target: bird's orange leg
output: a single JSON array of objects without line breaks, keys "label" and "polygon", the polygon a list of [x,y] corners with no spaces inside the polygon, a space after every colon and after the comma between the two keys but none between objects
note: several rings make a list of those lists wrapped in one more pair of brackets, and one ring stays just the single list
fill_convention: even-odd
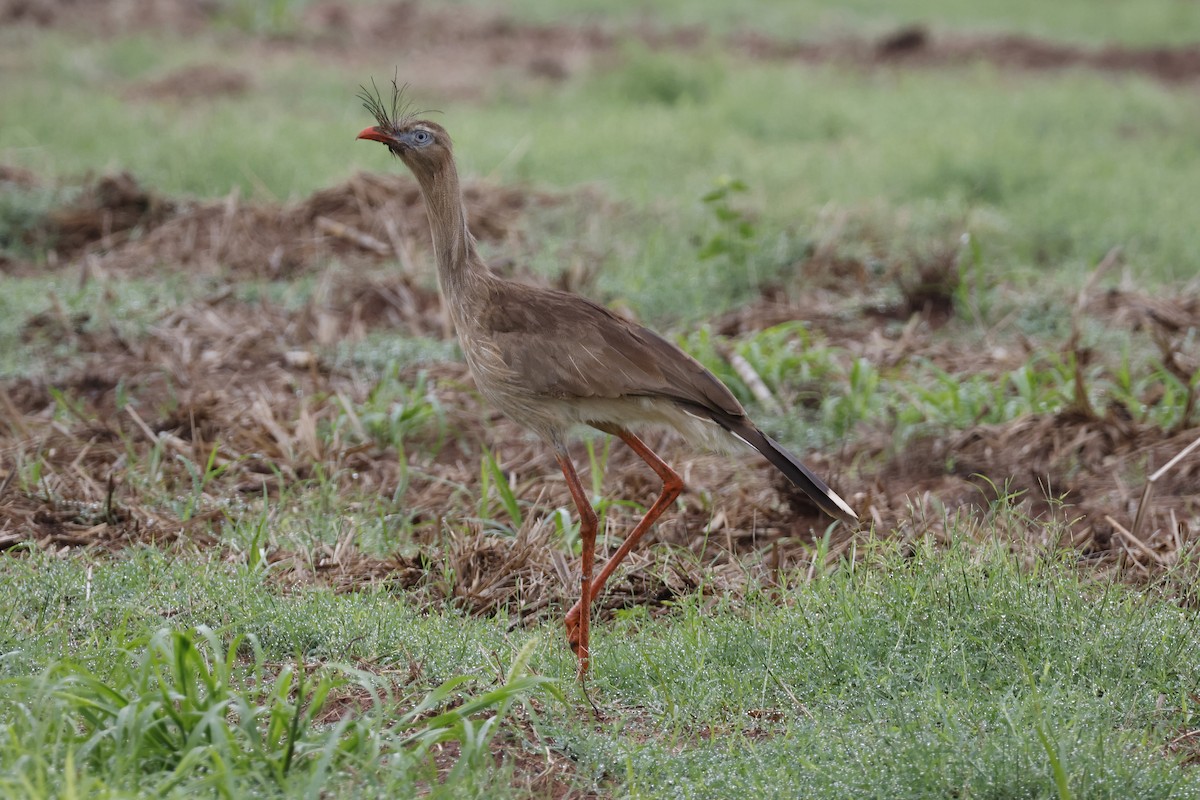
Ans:
[{"label": "bird's orange leg", "polygon": [[[579,602],[568,611],[565,621],[569,641],[574,641],[579,629],[586,631],[590,622],[590,606],[614,570],[635,546],[643,535],[676,499],[684,487],[682,479],[646,445],[635,435],[621,428],[614,428],[606,431],[619,437],[647,463],[663,481],[663,488],[658,498],[616,551],[593,581],[589,581],[589,589],[585,591]],[[589,545],[585,544],[585,565]],[[576,498],[577,507],[580,501]]]},{"label": "bird's orange leg", "polygon": [[[565,451],[560,451],[556,457],[564,474],[566,482],[580,515],[580,535],[582,547],[581,588],[581,601],[594,596],[592,572],[594,568],[595,548],[598,520],[582,486],[573,465]],[[583,605],[586,610],[581,619],[577,611],[581,604],[576,604],[576,625],[567,624],[568,642],[579,660],[578,676],[581,681],[587,673],[589,664],[590,602]]]}]

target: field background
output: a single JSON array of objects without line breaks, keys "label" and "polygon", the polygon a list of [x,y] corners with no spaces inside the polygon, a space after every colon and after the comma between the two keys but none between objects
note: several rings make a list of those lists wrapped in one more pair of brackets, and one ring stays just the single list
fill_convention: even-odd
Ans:
[{"label": "field background", "polygon": [[[0,793],[7,797],[728,797],[1187,798],[1200,792],[1200,633],[1197,629],[1200,439],[1200,234],[1200,6],[1190,0],[846,3],[575,2],[0,0],[0,620]],[[355,93],[395,78],[453,135],[473,230],[494,269],[515,279],[582,292],[672,337],[727,381],[763,427],[801,454],[866,520],[857,532],[829,522],[754,457],[698,454],[664,431],[647,436],[689,485],[597,603],[591,681],[581,689],[560,622],[579,585],[575,512],[551,453],[480,402],[436,294],[424,207],[402,164],[354,135],[371,122]],[[571,452],[600,510],[607,552],[657,494],[652,474],[621,445],[584,434]]]}]

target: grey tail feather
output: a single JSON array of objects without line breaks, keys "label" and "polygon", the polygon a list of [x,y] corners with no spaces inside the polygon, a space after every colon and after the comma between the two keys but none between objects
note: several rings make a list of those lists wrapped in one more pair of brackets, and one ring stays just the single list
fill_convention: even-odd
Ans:
[{"label": "grey tail feather", "polygon": [[823,511],[832,517],[850,524],[858,524],[858,516],[843,499],[829,488],[826,483],[806,467],[798,458],[779,443],[761,431],[745,418],[738,419],[689,402],[686,407],[690,410],[703,414],[755,449],[786,476],[790,482],[803,492]]},{"label": "grey tail feather", "polygon": [[807,495],[826,513],[849,524],[856,524],[859,520],[858,516],[842,498],[828,487],[825,482],[812,472],[793,454],[772,438],[750,425],[748,431],[730,431],[744,439],[763,455],[767,460],[784,474],[793,484]]}]

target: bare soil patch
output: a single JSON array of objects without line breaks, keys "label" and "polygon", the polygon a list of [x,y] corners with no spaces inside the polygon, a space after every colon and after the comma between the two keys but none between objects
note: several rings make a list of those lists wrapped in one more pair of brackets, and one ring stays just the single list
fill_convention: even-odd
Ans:
[{"label": "bare soil patch", "polygon": [[[353,262],[411,261],[413,250],[428,247],[429,235],[426,215],[416,182],[407,176],[359,173],[344,183],[317,192],[299,202],[284,206],[244,201],[236,191],[219,201],[193,201],[164,198],[126,173],[87,179],[76,198],[22,234],[26,247],[43,252],[50,265],[80,268],[93,275],[157,275],[161,270],[186,268],[190,274],[235,274],[264,278],[289,277],[323,267],[332,258]],[[499,242],[516,235],[515,223],[524,209],[533,204],[548,205],[560,200],[549,194],[474,182],[465,186],[465,199],[475,235],[482,241]],[[46,269],[41,263],[10,261],[0,267],[11,274],[36,274]]]},{"label": "bare soil patch", "polygon": [[[653,48],[693,49],[712,44],[713,37],[705,28],[631,28],[594,24],[529,24],[495,12],[406,0],[378,5],[326,0],[307,6],[278,29],[257,37],[273,47],[299,46],[358,63],[386,58],[398,65],[406,80],[449,96],[478,96],[498,72],[552,80],[564,79],[599,61],[613,59],[620,43],[637,40]],[[716,43],[739,56],[762,60],[841,64],[874,68],[928,67],[945,68],[986,61],[1002,69],[1038,71],[1074,68],[1116,73],[1137,73],[1174,84],[1200,79],[1200,45],[1137,48],[1113,44],[1085,46],[1019,34],[940,33],[918,23],[874,39],[846,36],[817,41],[792,39],[758,31],[734,32]],[[160,28],[188,35],[214,28],[224,36],[250,36],[238,31],[230,9],[218,0],[179,2],[149,0],[0,0],[0,22],[65,27],[95,35]],[[238,90],[228,75],[204,91],[201,82],[166,76],[167,86],[132,91],[146,96],[169,98],[181,91],[208,94]]]},{"label": "bare soil patch", "polygon": [[987,34],[937,33],[923,26],[911,26],[872,40],[847,37],[823,42],[788,41],[757,33],[740,33],[731,37],[728,44],[741,53],[766,60],[794,60],[809,63],[837,63],[875,67],[954,67],[975,63],[990,63],[1002,69],[1032,71],[1071,69],[1089,69],[1114,73],[1138,73],[1167,82],[1191,82],[1200,77],[1200,46],[1132,48],[1114,44],[1092,47],[1053,41],[1020,34]]},{"label": "bare soil patch", "polygon": [[174,102],[193,101],[222,96],[237,96],[245,93],[253,87],[251,76],[242,70],[215,65],[200,65],[171,72],[159,78],[132,85],[126,91],[126,96],[135,99],[160,100]]},{"label": "bare soil patch", "polygon": [[37,175],[31,171],[20,167],[7,165],[0,165],[0,183],[9,183],[19,188],[27,190],[37,188],[42,184]]},{"label": "bare soil patch", "polygon": [[211,24],[219,3],[204,0],[0,0],[0,24],[26,24],[44,27],[65,27],[101,35],[111,35],[127,31],[151,29],[168,29],[183,33],[196,32]]},{"label": "bare soil patch", "polygon": [[611,55],[616,40],[613,35],[596,25],[529,25],[501,15],[460,7],[447,7],[408,1],[370,7],[334,0],[316,3],[305,11],[303,23],[304,36],[314,44],[338,55],[363,47],[361,52],[402,54],[393,58],[406,82],[455,96],[476,97],[500,75],[521,75],[532,79],[562,80]]},{"label": "bare soil patch", "polygon": [[[242,204],[236,195],[216,203],[191,203],[155,196],[124,175],[96,181],[53,220],[79,262],[95,261],[92,280],[111,281],[142,270],[226,269],[228,288],[162,311],[143,335],[132,336],[52,307],[25,320],[26,343],[69,342],[81,357],[40,377],[0,381],[0,547],[119,548],[147,541],[197,548],[217,545],[225,517],[283,491],[302,491],[319,473],[344,497],[391,497],[404,476],[408,486],[396,510],[415,527],[402,549],[382,559],[357,550],[352,522],[341,540],[301,553],[276,548],[266,554],[284,585],[323,583],[345,591],[377,582],[416,590],[432,602],[450,602],[477,614],[505,609],[517,620],[556,615],[576,590],[575,561],[564,553],[550,509],[573,507],[550,451],[481,402],[462,363],[405,366],[400,377],[412,386],[421,378],[444,415],[445,432],[418,428],[405,438],[406,464],[369,434],[354,412],[372,395],[378,379],[331,358],[335,345],[381,330],[436,338],[449,336],[438,295],[404,269],[369,275],[334,266],[319,272],[318,288],[301,308],[238,299],[236,282],[313,268],[321,256],[342,252],[383,262],[422,252],[425,218],[414,187],[404,179],[362,175],[284,209]],[[1018,493],[1023,513],[1040,522],[1003,532],[1016,548],[1063,547],[1139,581],[1168,572],[1198,532],[1200,458],[1187,459],[1160,482],[1139,532],[1132,523],[1145,476],[1200,436],[1200,427],[1167,431],[1139,422],[1119,406],[1095,409],[1087,406],[920,438],[898,449],[890,431],[866,432],[847,447],[806,458],[880,531],[900,537],[941,536],[959,508],[982,535],[997,535],[990,505],[1000,493]],[[690,489],[631,557],[602,603],[605,609],[664,602],[700,589],[717,593],[802,579],[827,521],[757,458],[699,455],[664,433],[650,433],[647,441],[682,473]],[[848,296],[820,290],[794,295],[774,290],[756,304],[716,322],[716,331],[733,336],[796,318],[852,354],[884,367],[917,357],[933,359],[951,373],[1000,373],[1024,362],[1020,348],[977,349],[935,331],[952,323],[938,303],[901,301],[894,313],[846,313]],[[1095,292],[1082,298],[1080,313],[1162,337],[1182,376],[1200,368],[1179,338],[1200,327],[1200,297],[1157,298],[1121,292]],[[478,505],[483,451],[494,452],[527,516],[513,536],[488,533],[494,526],[471,518]],[[617,444],[607,458],[604,494],[646,506],[657,495],[658,483],[636,456]],[[532,198],[519,192],[475,187],[469,201],[475,231],[489,237],[511,236],[510,221]],[[607,512],[606,548],[636,520],[637,509],[615,505]],[[826,559],[839,558],[855,541],[851,531],[836,530]],[[315,230],[320,217],[353,230],[353,236]],[[210,461],[219,471],[200,486],[194,475]],[[1028,542],[1029,533],[1048,529],[1055,542]],[[387,244],[363,253],[362,236]],[[587,451],[579,444],[572,455],[584,467]]]},{"label": "bare soil patch", "polygon": [[[335,2],[316,4],[306,15],[305,28],[324,37],[337,34],[369,47],[393,47],[402,42],[434,56],[431,60],[440,65],[464,57],[492,66],[517,67],[530,74],[551,78],[565,78],[598,57],[610,54],[621,41],[636,40],[654,48],[693,49],[708,45],[712,38],[703,27],[618,29],[596,25],[536,25],[517,22],[501,15],[464,9],[445,10],[411,1],[378,8]],[[760,32],[737,32],[724,37],[718,43],[738,55],[763,60],[791,60],[812,63],[830,62],[872,67],[949,67],[985,61],[1004,69],[1041,70],[1080,68],[1114,72],[1136,72],[1169,82],[1193,81],[1200,77],[1200,46],[1133,48],[1116,45],[1086,47],[1018,34],[986,34],[938,33],[919,25],[901,29],[874,40],[848,36],[817,42],[787,39]]]}]

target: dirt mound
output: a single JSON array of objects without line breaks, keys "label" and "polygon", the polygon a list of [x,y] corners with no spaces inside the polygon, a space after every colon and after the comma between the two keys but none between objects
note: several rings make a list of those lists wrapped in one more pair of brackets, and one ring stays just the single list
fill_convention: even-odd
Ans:
[{"label": "dirt mound", "polygon": [[0,24],[30,24],[44,27],[63,26],[105,35],[144,29],[167,29],[182,32],[195,32],[210,24],[220,7],[220,0],[0,0]]},{"label": "dirt mound", "polygon": [[27,190],[39,187],[41,182],[37,175],[31,171],[20,167],[0,164],[0,183],[8,183],[18,188]]},{"label": "dirt mound", "polygon": [[1193,488],[1200,484],[1200,460],[1184,461],[1160,480],[1154,494],[1151,535],[1134,541],[1129,534],[1143,484],[1138,476],[1166,463],[1200,435],[1200,427],[1174,433],[1112,415],[1097,417],[1073,409],[1057,413],[1024,417],[1005,424],[980,426],[957,434],[908,442],[903,451],[885,460],[876,478],[882,488],[909,481],[908,500],[927,505],[926,512],[963,507],[981,511],[1005,495],[1025,502],[1033,517],[1059,522],[1072,536],[1072,545],[1092,554],[1121,549],[1121,541],[1112,539],[1115,526],[1124,527],[1125,545],[1140,553],[1152,551],[1168,556],[1177,552],[1180,534],[1187,534],[1187,521],[1200,512]]},{"label": "dirt mound", "polygon": [[305,10],[302,25],[313,44],[344,53],[348,48],[404,54],[400,69],[406,81],[422,87],[437,87],[439,92],[470,96],[480,92],[480,77],[501,71],[554,80],[564,79],[612,50],[616,38],[596,25],[530,25],[497,14],[468,8],[407,1],[374,6],[334,1],[317,3]]},{"label": "dirt mound", "polygon": [[78,197],[68,205],[50,212],[43,228],[26,231],[28,242],[51,242],[60,255],[69,258],[91,247],[111,250],[125,243],[139,230],[148,230],[160,225],[177,211],[176,203],[146,190],[129,173],[121,173],[86,183]]},{"label": "dirt mound", "polygon": [[216,65],[198,65],[175,71],[156,79],[136,84],[126,89],[126,96],[136,99],[161,100],[177,102],[192,101],[213,97],[242,95],[252,88],[253,83],[249,75],[242,71]]},{"label": "dirt mound", "polygon": [[1077,46],[1018,35],[978,36],[933,36],[927,33],[919,45],[900,49],[888,48],[889,39],[884,39],[876,48],[876,57],[886,63],[914,63],[932,66],[951,65],[976,61],[988,61],[1001,67],[1034,70],[1081,68],[1112,72],[1136,72],[1169,82],[1193,81],[1200,77],[1200,46],[1190,45],[1177,47],[1131,48],[1114,45],[1092,48]]},{"label": "dirt mound", "polygon": [[[127,173],[87,182],[75,201],[48,214],[42,225],[23,232],[28,245],[54,252],[48,261],[68,265],[83,259],[88,269],[97,273],[155,274],[165,266],[220,273],[227,270],[252,276],[279,278],[322,267],[330,258],[410,262],[414,247],[429,249],[428,223],[417,183],[406,175],[384,176],[361,173],[342,184],[322,190],[297,203],[286,206],[244,202],[236,192],[219,201],[198,202],[168,199],[142,186]],[[557,202],[553,196],[474,182],[465,187],[465,198],[472,229],[480,240],[498,242],[514,234],[514,226],[522,211],[531,203],[547,204]],[[5,268],[10,272],[41,271],[41,266],[10,262]]]},{"label": "dirt mound", "polygon": [[794,60],[809,63],[840,63],[857,66],[880,67],[945,67],[981,62],[991,63],[1001,68],[1036,71],[1076,68],[1113,72],[1136,72],[1169,82],[1190,82],[1200,78],[1200,46],[1133,48],[1116,45],[1087,47],[1017,34],[996,35],[952,33],[936,34],[922,25],[902,28],[875,40],[847,37],[818,42],[785,40],[762,33],[739,33],[729,37],[727,44],[735,50],[751,57],[768,60]]}]

